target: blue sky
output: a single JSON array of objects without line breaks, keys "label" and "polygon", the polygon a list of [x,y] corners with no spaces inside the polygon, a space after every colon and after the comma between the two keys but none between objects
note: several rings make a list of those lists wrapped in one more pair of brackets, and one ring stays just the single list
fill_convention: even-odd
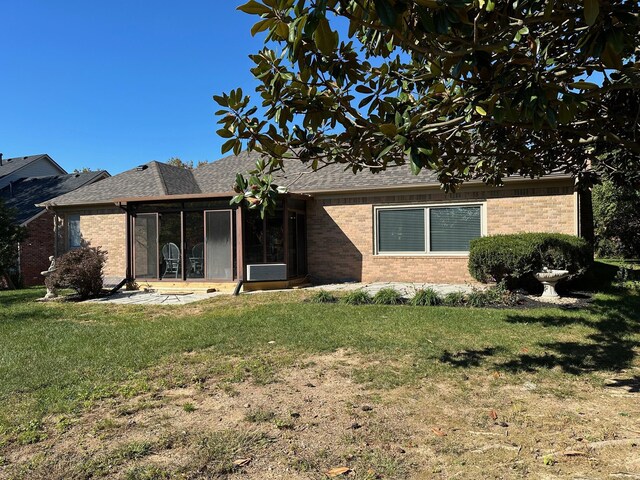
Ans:
[{"label": "blue sky", "polygon": [[243,0],[131,1],[113,0],[109,2],[22,0],[2,3],[3,39],[0,48],[0,150],[6,158],[47,152],[68,171],[78,168],[106,169],[114,174],[151,160],[164,161],[174,156],[194,161],[219,159],[222,140],[216,134],[215,104],[211,96],[238,86],[249,92],[255,86],[250,73],[251,62],[246,56],[261,49],[261,38],[251,38],[250,30],[255,18],[234,10]]}]

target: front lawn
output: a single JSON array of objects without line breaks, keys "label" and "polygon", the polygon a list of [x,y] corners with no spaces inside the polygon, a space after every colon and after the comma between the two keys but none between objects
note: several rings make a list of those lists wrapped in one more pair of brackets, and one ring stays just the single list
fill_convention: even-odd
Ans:
[{"label": "front lawn", "polygon": [[593,468],[604,474],[640,470],[637,447],[619,440],[640,436],[640,296],[626,292],[599,294],[584,308],[493,309],[325,304],[305,303],[308,293],[300,292],[224,297],[180,307],[37,303],[39,289],[0,293],[0,477],[31,478],[201,478],[222,477],[265,478],[265,472],[280,471],[283,478],[320,478],[332,467],[348,466],[357,478],[467,478],[541,475],[587,474]]}]

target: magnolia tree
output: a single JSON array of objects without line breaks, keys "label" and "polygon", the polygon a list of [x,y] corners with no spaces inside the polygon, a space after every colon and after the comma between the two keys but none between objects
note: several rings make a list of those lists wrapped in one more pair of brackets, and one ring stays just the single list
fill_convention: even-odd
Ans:
[{"label": "magnolia tree", "polygon": [[276,188],[269,174],[292,158],[309,164],[315,170],[337,162],[353,173],[368,170],[374,173],[403,164],[417,174],[424,167],[435,171],[444,188],[451,191],[468,179],[479,179],[498,186],[506,175],[515,174],[536,177],[555,171],[569,172],[585,185],[593,181],[588,164],[602,170],[636,172],[640,155],[640,111],[638,107],[640,80],[640,26],[638,1],[614,0],[252,0],[238,8],[257,17],[251,33],[264,35],[265,48],[251,56],[262,109],[239,89],[213,97],[221,107],[218,134],[226,139],[221,151],[239,153],[243,148],[260,153],[261,158],[251,178],[237,178],[235,202],[247,199],[253,207],[267,208]]}]

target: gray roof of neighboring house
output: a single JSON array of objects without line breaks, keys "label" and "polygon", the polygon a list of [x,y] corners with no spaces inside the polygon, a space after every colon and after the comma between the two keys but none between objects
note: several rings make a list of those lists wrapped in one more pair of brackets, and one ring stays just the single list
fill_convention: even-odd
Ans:
[{"label": "gray roof of neighboring house", "polygon": [[46,158],[50,161],[63,172],[66,172],[46,154],[40,154],[38,155],[33,155],[27,156],[2,159],[2,165],[0,165],[0,178],[7,176],[37,160],[42,158]]},{"label": "gray roof of neighboring house", "polygon": [[[90,185],[44,203],[53,206],[100,204],[113,203],[114,199],[153,198],[165,197],[169,195],[212,194],[231,193],[237,172],[245,173],[254,169],[258,154],[245,151],[236,156],[229,156],[211,163],[204,164],[192,170],[173,166],[154,161],[119,174],[93,185]],[[377,188],[389,188],[405,186],[428,186],[440,185],[436,175],[433,171],[425,170],[414,176],[408,166],[391,167],[386,170],[373,174],[366,170],[355,175],[348,165],[335,164],[324,166],[314,172],[309,165],[296,160],[285,161],[285,170],[274,172],[274,180],[276,184],[288,187],[292,193],[310,193],[337,190],[353,190]]]},{"label": "gray roof of neighboring house", "polygon": [[5,206],[16,210],[16,221],[21,224],[28,221],[43,210],[36,205],[58,196],[71,192],[79,188],[97,181],[101,178],[110,175],[105,171],[90,172],[51,176],[26,178],[14,181],[0,190],[0,197],[3,201]]}]

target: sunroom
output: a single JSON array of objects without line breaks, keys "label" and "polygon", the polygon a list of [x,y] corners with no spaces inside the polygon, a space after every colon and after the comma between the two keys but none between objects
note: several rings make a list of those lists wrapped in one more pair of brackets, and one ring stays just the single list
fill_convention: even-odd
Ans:
[{"label": "sunroom", "polygon": [[229,195],[217,196],[195,194],[166,197],[116,199],[116,204],[127,213],[126,236],[127,277],[133,279],[139,284],[148,284],[162,288],[170,284],[178,287],[188,282],[198,288],[232,289],[234,284],[244,283],[245,290],[255,288],[279,288],[303,282],[307,274],[306,196],[291,194],[281,195],[274,212],[262,218],[259,211],[231,204]]}]

